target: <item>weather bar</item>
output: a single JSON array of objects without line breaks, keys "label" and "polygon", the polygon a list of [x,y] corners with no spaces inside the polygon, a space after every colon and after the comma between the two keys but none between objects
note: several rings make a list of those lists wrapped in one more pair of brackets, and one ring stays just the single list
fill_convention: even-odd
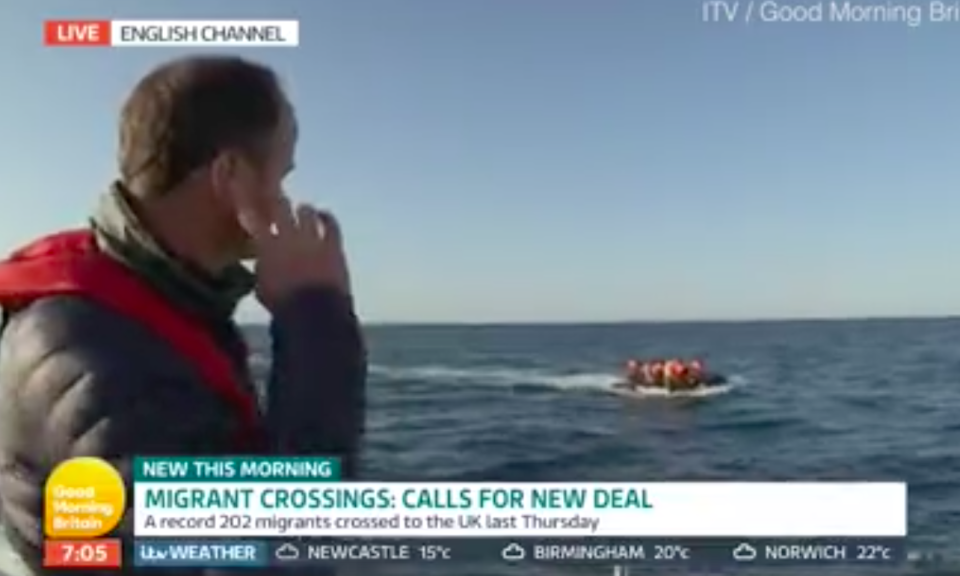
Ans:
[{"label": "weather bar", "polygon": [[561,539],[440,538],[434,539],[355,539],[185,540],[165,539],[137,539],[132,564],[141,567],[182,567],[233,568],[248,567],[301,568],[308,565],[369,564],[442,564],[488,562],[501,562],[505,564],[555,564],[614,565],[678,564],[709,567],[757,565],[896,565],[906,561],[906,538],[874,538],[790,539],[774,538],[744,539],[569,538]]}]

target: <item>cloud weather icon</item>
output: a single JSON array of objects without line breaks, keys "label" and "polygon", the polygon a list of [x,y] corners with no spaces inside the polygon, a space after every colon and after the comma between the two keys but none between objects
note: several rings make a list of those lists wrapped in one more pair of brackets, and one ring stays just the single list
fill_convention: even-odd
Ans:
[{"label": "cloud weather icon", "polygon": [[501,554],[503,559],[507,561],[519,561],[525,559],[525,551],[523,547],[516,543],[512,543],[503,549]]},{"label": "cloud weather icon", "polygon": [[283,561],[288,561],[297,560],[300,554],[298,549],[294,544],[286,543],[276,549],[275,554],[276,558]]},{"label": "cloud weather icon", "polygon": [[735,561],[751,561],[755,559],[757,555],[757,550],[752,546],[746,543],[742,543],[734,549],[732,554]]}]

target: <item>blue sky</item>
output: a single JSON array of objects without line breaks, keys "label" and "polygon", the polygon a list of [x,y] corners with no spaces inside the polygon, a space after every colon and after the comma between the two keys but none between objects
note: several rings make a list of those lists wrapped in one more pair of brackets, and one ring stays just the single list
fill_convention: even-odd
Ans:
[{"label": "blue sky", "polygon": [[[369,321],[470,321],[692,319],[935,314],[960,313],[960,192],[960,78],[953,60],[960,51],[960,24],[704,24],[699,3],[685,0],[291,0],[247,2],[233,0],[99,1],[0,2],[0,64],[5,94],[0,113],[0,156],[4,205],[0,212],[0,250],[52,229],[81,223],[114,174],[116,113],[128,89],[150,67],[182,52],[168,49],[55,49],[42,47],[42,20],[49,18],[299,18],[301,47],[241,52],[275,66],[285,78],[299,111],[303,131],[292,194],[334,209],[345,223],[361,314]],[[263,312],[248,303],[243,317],[256,318]]]}]

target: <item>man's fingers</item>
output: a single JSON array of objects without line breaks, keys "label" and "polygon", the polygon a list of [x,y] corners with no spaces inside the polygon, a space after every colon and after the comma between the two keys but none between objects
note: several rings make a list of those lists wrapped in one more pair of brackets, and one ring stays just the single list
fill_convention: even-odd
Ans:
[{"label": "man's fingers", "polygon": [[338,221],[332,213],[322,210],[314,210],[315,216],[323,227],[323,236],[325,241],[329,242],[333,245],[338,246],[342,246],[342,232]]},{"label": "man's fingers", "polygon": [[317,241],[321,240],[320,221],[314,208],[308,204],[302,204],[297,207],[297,214],[298,228],[299,232],[309,239]]},{"label": "man's fingers", "polygon": [[296,232],[297,226],[297,222],[294,214],[294,210],[290,201],[286,196],[281,196],[277,201],[273,222],[276,227],[276,231],[277,235],[291,234]]}]

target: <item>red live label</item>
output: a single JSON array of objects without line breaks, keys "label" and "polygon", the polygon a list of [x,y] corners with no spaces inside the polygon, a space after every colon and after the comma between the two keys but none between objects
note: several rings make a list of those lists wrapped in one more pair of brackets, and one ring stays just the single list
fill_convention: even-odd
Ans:
[{"label": "red live label", "polygon": [[109,46],[111,42],[111,21],[73,20],[67,21],[45,21],[44,26],[44,45],[49,46]]},{"label": "red live label", "polygon": [[120,568],[122,564],[122,548],[120,539],[97,539],[93,540],[46,540],[44,544],[44,568]]}]

